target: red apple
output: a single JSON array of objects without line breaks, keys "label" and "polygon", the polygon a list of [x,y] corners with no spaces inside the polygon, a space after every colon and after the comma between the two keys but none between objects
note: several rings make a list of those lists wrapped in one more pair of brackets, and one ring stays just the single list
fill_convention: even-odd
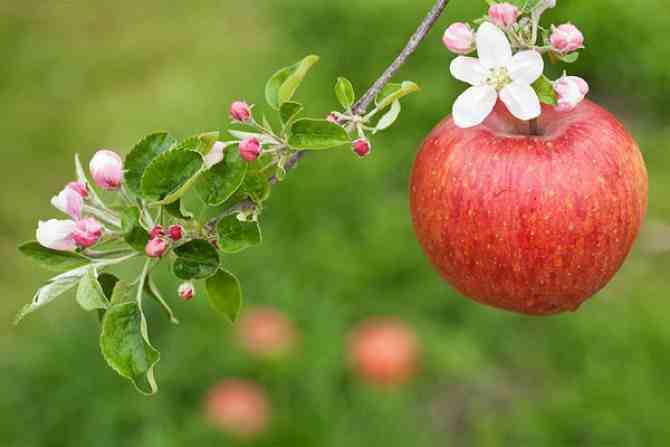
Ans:
[{"label": "red apple", "polygon": [[450,117],[441,122],[426,139],[416,159],[411,178],[410,204],[414,227],[420,243],[432,263],[444,278],[464,295],[484,304],[525,314],[542,315],[573,311],[607,284],[623,264],[638,234],[647,206],[648,180],[645,165],[637,144],[615,117],[595,103],[585,100],[573,112],[559,113],[545,106],[540,121],[540,136],[527,136],[528,124],[512,117],[500,103],[483,125],[468,129],[458,128]]},{"label": "red apple", "polygon": [[352,368],[362,379],[375,384],[390,386],[399,385],[405,383],[416,373],[419,354],[419,345],[414,331],[402,322],[398,320],[389,318],[374,318],[362,323],[352,333],[349,339],[349,361]]},{"label": "red apple", "polygon": [[266,394],[262,388],[255,383],[241,380],[230,379],[217,384],[209,391],[205,401],[205,416],[211,424],[225,432],[239,438],[249,439],[257,436],[266,430],[269,422],[271,409]]},{"label": "red apple", "polygon": [[297,335],[293,323],[281,312],[271,307],[263,307],[259,306],[248,310],[244,313],[237,327],[237,338],[244,349],[257,356],[267,358],[276,358],[288,353],[295,346]]}]

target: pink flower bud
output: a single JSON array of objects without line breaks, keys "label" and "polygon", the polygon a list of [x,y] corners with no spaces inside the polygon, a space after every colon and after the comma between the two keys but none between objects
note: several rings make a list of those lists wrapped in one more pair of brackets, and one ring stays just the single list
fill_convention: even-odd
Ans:
[{"label": "pink flower bud", "polygon": [[46,221],[39,221],[36,233],[36,238],[39,244],[50,249],[62,251],[72,251],[76,249],[76,244],[73,238],[73,234],[76,225],[74,221],[70,220],[62,220],[53,219]]},{"label": "pink flower bud", "polygon": [[180,285],[178,289],[178,293],[181,298],[185,301],[188,301],[192,299],[195,295],[195,288],[192,282],[188,281],[190,282],[185,282]]},{"label": "pink flower bud", "polygon": [[519,10],[516,6],[509,3],[497,3],[490,6],[488,14],[492,23],[503,29],[507,29],[513,25],[517,20],[520,14]]},{"label": "pink flower bud", "polygon": [[572,52],[583,47],[584,37],[580,30],[570,23],[566,23],[554,28],[550,38],[551,47],[557,52],[563,54]]},{"label": "pink flower bud", "polygon": [[77,221],[72,236],[75,243],[82,248],[86,248],[96,244],[103,234],[103,227],[98,223],[96,219],[90,217]]},{"label": "pink flower bud", "polygon": [[369,141],[365,138],[359,138],[353,142],[352,146],[355,153],[361,157],[365,157],[369,155],[371,151],[371,145]]},{"label": "pink flower bud", "polygon": [[242,101],[236,101],[231,104],[230,109],[230,115],[233,120],[240,122],[245,122],[250,120],[252,116],[251,109],[247,103]]},{"label": "pink flower bud", "polygon": [[239,148],[240,154],[243,159],[247,161],[254,161],[260,156],[261,152],[261,145],[258,139],[254,137],[252,137],[241,141],[239,144]]},{"label": "pink flower bud", "polygon": [[589,91],[589,85],[584,79],[574,76],[564,76],[554,83],[554,89],[558,97],[558,104],[555,108],[556,111],[561,112],[568,112],[574,110],[580,102],[581,103]]},{"label": "pink flower bud", "polygon": [[73,220],[80,220],[83,204],[83,199],[80,193],[68,186],[63,189],[59,194],[51,199],[51,204],[59,210],[69,215]]},{"label": "pink flower bud", "polygon": [[155,238],[150,240],[147,244],[145,248],[145,252],[148,257],[155,258],[161,258],[168,248],[168,242],[161,238]]},{"label": "pink flower bud", "polygon": [[163,227],[160,225],[156,225],[150,230],[149,235],[150,239],[154,239],[157,238],[162,237],[165,235]]},{"label": "pink flower bud", "polygon": [[77,192],[84,199],[88,198],[89,194],[89,192],[88,187],[86,183],[81,181],[75,181],[68,183],[67,188],[71,189]]},{"label": "pink flower bud", "polygon": [[94,156],[90,162],[89,166],[94,182],[101,188],[107,190],[115,190],[119,188],[123,179],[123,163],[121,157],[114,152],[107,150],[99,150]]},{"label": "pink flower bud", "polygon": [[170,226],[168,230],[168,233],[170,237],[173,241],[178,241],[182,239],[183,235],[183,227],[180,225],[175,224],[175,225]]},{"label": "pink flower bud", "polygon": [[469,53],[475,49],[475,33],[466,23],[457,22],[448,27],[443,36],[443,42],[448,49],[454,53],[463,55]]}]

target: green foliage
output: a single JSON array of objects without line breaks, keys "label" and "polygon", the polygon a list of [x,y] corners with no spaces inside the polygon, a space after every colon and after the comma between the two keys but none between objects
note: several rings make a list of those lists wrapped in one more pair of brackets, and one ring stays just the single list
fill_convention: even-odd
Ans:
[{"label": "green foliage", "polygon": [[319,61],[319,56],[311,55],[306,57],[294,65],[281,69],[274,74],[266,84],[265,93],[266,99],[269,105],[275,110],[279,110],[282,104],[291,100],[296,91],[304,79],[311,67]]},{"label": "green foliage", "polygon": [[235,275],[225,270],[219,270],[215,275],[207,279],[206,286],[209,302],[211,307],[225,317],[231,322],[235,322],[238,318],[242,305],[242,294],[239,281]]},{"label": "green foliage", "polygon": [[345,145],[350,143],[350,139],[346,131],[340,126],[325,120],[304,118],[296,121],[292,124],[290,131],[289,144],[294,148],[304,150],[319,150],[328,149],[339,146]]},{"label": "green foliage", "polygon": [[234,145],[226,148],[223,161],[215,165],[203,173],[195,183],[194,188],[201,199],[207,204],[214,207],[222,204],[232,196],[242,184],[248,168],[248,164],[242,159],[239,153],[238,146]]},{"label": "green foliage", "polygon": [[350,110],[354,103],[356,98],[354,88],[352,84],[347,78],[339,77],[336,82],[335,91],[337,99],[345,110]]},{"label": "green foliage", "polygon": [[149,233],[144,229],[140,223],[140,218],[141,212],[139,208],[135,207],[125,209],[122,213],[122,228],[124,240],[134,249],[140,252],[144,252],[146,245],[149,240]]},{"label": "green foliage", "polygon": [[383,110],[395,101],[400,99],[403,97],[420,90],[419,86],[415,83],[410,81],[405,81],[399,84],[397,83],[388,83],[376,97],[375,102],[378,110]]},{"label": "green foliage", "polygon": [[197,152],[188,150],[170,151],[156,157],[147,167],[141,181],[141,185],[143,196],[148,198],[159,199],[162,204],[169,204],[179,199],[191,186],[201,172],[203,165],[202,156]]},{"label": "green foliage", "polygon": [[41,246],[37,241],[28,241],[19,246],[19,251],[24,255],[30,258],[41,266],[51,271],[58,272],[65,272],[88,264],[90,261],[82,256],[71,252],[57,251]]},{"label": "green foliage", "polygon": [[215,248],[208,241],[195,239],[174,249],[176,259],[174,262],[172,271],[176,277],[184,280],[199,279],[205,279],[215,274],[219,266],[219,257]]},{"label": "green foliage", "polygon": [[533,88],[537,94],[541,102],[550,105],[557,105],[558,103],[557,97],[551,81],[547,77],[543,75],[532,85]]},{"label": "green foliage", "polygon": [[261,243],[262,239],[260,227],[256,221],[242,221],[235,215],[230,215],[221,219],[217,226],[218,241],[220,249],[225,253],[236,253],[248,248],[255,246]]},{"label": "green foliage", "polygon": [[386,129],[393,125],[397,119],[402,109],[401,105],[399,100],[395,100],[392,104],[390,108],[379,120],[376,126],[375,131],[381,131]]},{"label": "green foliage", "polygon": [[158,132],[147,136],[134,146],[126,158],[124,165],[126,171],[124,177],[127,187],[133,192],[138,195],[142,195],[141,182],[146,169],[154,159],[168,150],[176,141],[173,137],[164,132]]},{"label": "green foliage", "polygon": [[304,108],[302,104],[295,102],[288,101],[282,104],[280,108],[280,117],[282,122],[285,126],[289,126],[292,122],[299,114]]},{"label": "green foliage", "polygon": [[80,281],[79,284],[76,295],[76,299],[80,306],[86,311],[90,311],[98,309],[107,309],[109,305],[109,302],[101,284],[98,280],[96,269],[94,267],[90,267]]}]

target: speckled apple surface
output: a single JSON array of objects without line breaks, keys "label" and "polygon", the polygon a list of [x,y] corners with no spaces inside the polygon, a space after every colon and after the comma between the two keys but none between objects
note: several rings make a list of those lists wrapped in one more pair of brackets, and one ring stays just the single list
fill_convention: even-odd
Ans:
[{"label": "speckled apple surface", "polygon": [[457,128],[450,117],[442,121],[425,140],[417,156],[411,177],[410,204],[415,232],[427,256],[442,276],[462,294],[483,304],[531,315],[546,315],[575,310],[607,284],[621,267],[632,247],[646,212],[648,188],[647,170],[637,144],[621,123],[605,109],[585,99],[573,112],[559,113],[546,106],[540,120],[541,137],[523,135],[528,124],[515,120],[500,103],[482,125],[468,129]]}]

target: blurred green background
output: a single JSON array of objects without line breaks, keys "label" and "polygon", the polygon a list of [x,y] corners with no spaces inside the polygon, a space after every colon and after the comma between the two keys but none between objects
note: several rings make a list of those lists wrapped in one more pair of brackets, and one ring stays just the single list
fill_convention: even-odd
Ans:
[{"label": "blurred green background", "polygon": [[[247,304],[272,304],[290,315],[303,334],[302,351],[286,364],[263,365],[250,358],[232,343],[230,327],[210,312],[203,296],[186,305],[173,298],[182,324],[172,328],[156,308],[150,308],[152,339],[163,355],[157,370],[161,391],[155,398],[144,398],[106,366],[99,353],[97,319],[81,311],[70,294],[13,327],[12,317],[49,275],[17,255],[16,243],[33,238],[36,221],[57,215],[48,201],[72,176],[74,152],[88,158],[101,147],[126,151],[143,135],[162,128],[182,137],[221,126],[229,102],[242,97],[263,107],[263,85],[274,70],[315,52],[323,59],[299,93],[311,115],[322,116],[336,106],[332,86],[338,74],[349,77],[361,93],[391,61],[430,6],[433,0],[293,1],[171,0],[66,1],[6,0],[0,3],[0,95],[3,186],[0,190],[0,410],[0,445],[10,447],[236,445],[236,441],[208,427],[202,417],[202,398],[211,385],[229,376],[255,379],[268,389],[274,410],[271,430],[251,446],[667,446],[670,442],[670,315],[670,255],[657,252],[659,232],[638,247],[610,286],[576,313],[552,318],[530,318],[485,308],[459,297],[429,266],[414,238],[407,209],[407,176],[421,138],[446,114],[462,86],[449,76],[450,55],[441,43],[441,33],[451,21],[474,19],[483,11],[484,1],[456,0],[398,78],[418,81],[424,91],[404,101],[405,110],[396,126],[376,139],[373,156],[361,161],[345,149],[310,156],[274,192],[264,216],[264,246],[225,260],[243,281]],[[638,139],[651,175],[649,222],[670,222],[670,44],[670,14],[665,0],[560,0],[548,18],[556,23],[574,21],[587,37],[587,48],[571,71],[590,80],[593,98],[617,114]],[[424,347],[422,373],[413,383],[390,393],[360,384],[345,367],[345,335],[354,324],[372,315],[397,315],[415,328]],[[163,281],[168,292],[177,285]]]}]

